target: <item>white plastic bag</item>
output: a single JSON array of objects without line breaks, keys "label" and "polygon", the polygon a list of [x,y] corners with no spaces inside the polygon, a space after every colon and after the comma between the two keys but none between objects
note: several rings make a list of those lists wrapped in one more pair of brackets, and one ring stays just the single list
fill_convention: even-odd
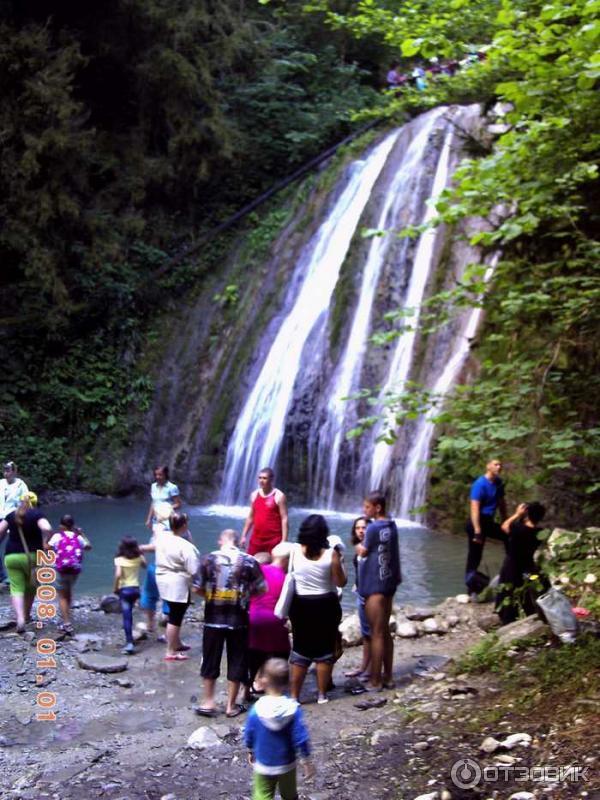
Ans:
[{"label": "white plastic bag", "polygon": [[536,601],[553,633],[564,643],[570,644],[575,642],[577,631],[577,619],[572,609],[570,600],[558,589],[553,586],[549,591],[539,597]]}]

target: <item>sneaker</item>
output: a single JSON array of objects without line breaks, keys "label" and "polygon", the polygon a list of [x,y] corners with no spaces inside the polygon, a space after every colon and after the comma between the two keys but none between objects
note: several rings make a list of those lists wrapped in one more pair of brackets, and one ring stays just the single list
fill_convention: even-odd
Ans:
[{"label": "sneaker", "polygon": [[329,702],[329,698],[325,695],[319,695],[317,700],[317,704],[325,704]]},{"label": "sneaker", "polygon": [[133,643],[129,643],[121,650],[122,654],[128,655],[132,655],[136,653],[136,651],[135,647]]}]

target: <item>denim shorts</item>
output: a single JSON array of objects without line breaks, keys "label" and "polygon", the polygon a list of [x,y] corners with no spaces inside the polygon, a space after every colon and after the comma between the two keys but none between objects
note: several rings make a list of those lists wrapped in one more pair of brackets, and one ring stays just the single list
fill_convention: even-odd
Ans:
[{"label": "denim shorts", "polygon": [[357,607],[360,625],[361,633],[362,637],[371,637],[371,631],[369,623],[367,618],[365,604],[366,606],[366,601],[364,597],[357,593]]}]

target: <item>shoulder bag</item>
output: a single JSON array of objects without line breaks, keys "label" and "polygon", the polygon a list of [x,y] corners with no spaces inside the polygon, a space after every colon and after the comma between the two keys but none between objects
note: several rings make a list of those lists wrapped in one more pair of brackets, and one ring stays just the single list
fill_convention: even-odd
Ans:
[{"label": "shoulder bag", "polygon": [[287,619],[295,592],[295,578],[293,568],[294,555],[298,546],[297,544],[291,550],[288,566],[288,571],[285,578],[280,595],[274,609],[274,615],[281,619]]}]

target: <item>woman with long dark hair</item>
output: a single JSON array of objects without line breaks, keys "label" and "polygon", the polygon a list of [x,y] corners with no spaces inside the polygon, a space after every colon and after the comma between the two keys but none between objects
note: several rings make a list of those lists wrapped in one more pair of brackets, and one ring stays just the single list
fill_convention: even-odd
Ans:
[{"label": "woman with long dark hair", "polygon": [[122,651],[125,655],[132,655],[136,652],[133,640],[133,609],[140,596],[140,582],[139,575],[141,567],[146,567],[146,562],[140,550],[137,540],[132,537],[125,537],[120,541],[114,563],[115,567],[114,582],[114,590],[120,599],[126,643]]},{"label": "woman with long dark hair", "polygon": [[367,680],[370,676],[369,671],[371,656],[371,631],[369,623],[366,616],[365,603],[365,599],[360,590],[359,579],[359,565],[361,558],[357,551],[358,546],[362,544],[364,540],[366,531],[369,521],[367,517],[361,516],[354,520],[351,532],[350,539],[351,544],[355,549],[355,553],[353,561],[355,572],[355,588],[357,599],[357,609],[360,625],[363,647],[361,668],[351,670],[345,673],[346,677],[356,677]]},{"label": "woman with long dark hair", "polygon": [[341,608],[336,587],[343,587],[347,581],[343,561],[338,551],[330,546],[328,539],[329,529],[322,515],[314,514],[307,517],[300,526],[297,545],[293,548],[290,558],[295,581],[295,593],[290,609],[293,643],[290,659],[291,667],[291,696],[298,701],[309,665],[314,661],[316,665],[319,703],[328,703],[327,691],[331,681],[339,624],[341,620]]}]

